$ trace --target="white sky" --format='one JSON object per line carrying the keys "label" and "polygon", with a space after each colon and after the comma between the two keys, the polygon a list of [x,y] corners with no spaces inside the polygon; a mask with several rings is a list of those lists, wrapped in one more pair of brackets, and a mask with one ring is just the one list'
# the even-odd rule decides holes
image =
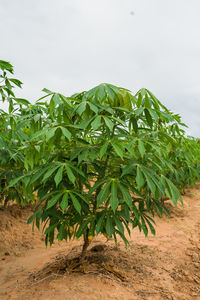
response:
{"label": "white sky", "polygon": [[135,92],[142,87],[150,89],[168,108],[182,115],[183,119],[189,126],[188,134],[200,137],[200,0],[46,0],[0,0],[0,24],[1,32],[0,59],[7,60],[13,64],[15,69],[15,77],[24,82],[23,89],[17,92],[17,96],[26,98],[34,102],[42,95],[41,90],[45,87],[69,96],[73,93],[89,89],[103,81],[125,87]]}

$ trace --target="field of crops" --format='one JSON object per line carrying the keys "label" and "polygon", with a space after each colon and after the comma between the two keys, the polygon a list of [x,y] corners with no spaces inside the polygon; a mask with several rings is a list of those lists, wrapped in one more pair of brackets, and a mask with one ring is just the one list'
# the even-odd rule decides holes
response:
{"label": "field of crops", "polygon": [[[200,176],[200,140],[186,135],[184,130],[186,126],[179,115],[172,112],[160,102],[152,92],[142,87],[136,94],[126,89],[105,83],[98,85],[90,90],[67,96],[44,89],[44,96],[33,104],[27,100],[15,97],[14,88],[22,85],[21,81],[13,78],[13,66],[8,62],[0,61],[1,79],[0,85],[1,101],[8,103],[8,111],[0,110],[0,201],[2,217],[0,224],[4,233],[13,235],[10,241],[24,238],[20,234],[20,217],[22,230],[32,227],[24,223],[33,224],[37,238],[33,239],[38,247],[36,251],[38,258],[45,253],[62,254],[59,259],[55,260],[55,267],[43,274],[35,272],[33,286],[37,283],[37,279],[47,283],[52,269],[63,280],[67,278],[65,270],[85,273],[88,281],[90,271],[95,281],[95,274],[107,274],[106,281],[98,280],[98,289],[102,290],[110,280],[114,280],[113,284],[127,291],[126,299],[199,299],[199,291],[194,283],[190,289],[194,289],[192,298],[188,298],[191,290],[187,289],[186,298],[178,294],[170,298],[170,289],[154,295],[145,288],[145,281],[151,286],[150,278],[156,280],[156,275],[149,270],[158,262],[161,279],[165,262],[175,259],[189,248],[188,243],[184,244],[184,232],[186,242],[192,232],[192,256],[196,252],[195,268],[181,279],[188,281],[186,277],[196,273],[199,266],[199,224],[198,220],[199,198],[199,188],[190,188],[198,183]],[[133,276],[137,277],[137,292],[143,275],[143,288],[135,297],[131,298],[132,283],[124,272],[132,267],[136,266],[129,277]],[[176,270],[169,269],[171,278],[178,282],[183,262],[181,260],[176,276]],[[5,226],[3,219],[9,224],[9,218],[19,230],[17,234]],[[167,230],[166,225],[170,219],[181,232],[181,237],[176,236],[177,232],[169,226]],[[71,252],[67,266],[60,249]],[[38,228],[43,232],[42,238],[48,247],[42,246],[38,237]],[[105,295],[100,298],[90,296],[90,299],[119,299],[117,294],[109,298]],[[5,299],[27,299],[25,293],[18,298],[4,294]],[[167,243],[171,244],[168,257],[162,248],[162,241],[166,251]],[[200,283],[200,277],[195,275],[190,281]],[[92,249],[99,255],[89,254],[93,243],[97,248]],[[13,211],[20,211],[17,216],[13,222]],[[8,243],[6,250],[2,247],[4,254],[10,252]],[[91,271],[90,265],[98,265],[97,269]],[[113,256],[112,264],[106,262],[106,256],[108,260]],[[32,245],[30,236],[27,241],[28,245]],[[159,252],[154,257],[156,246]],[[167,286],[169,277],[164,277]],[[192,263],[186,259],[187,267]],[[39,292],[34,299],[39,299]],[[166,230],[170,233],[168,240]],[[160,235],[161,239],[152,237]],[[23,255],[20,263],[23,265]],[[152,261],[149,266],[147,261]]]}

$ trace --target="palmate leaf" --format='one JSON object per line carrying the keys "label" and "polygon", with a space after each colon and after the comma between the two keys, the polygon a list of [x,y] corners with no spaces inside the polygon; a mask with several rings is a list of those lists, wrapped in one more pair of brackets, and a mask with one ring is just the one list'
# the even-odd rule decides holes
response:
{"label": "palmate leaf", "polygon": [[55,184],[56,182],[56,188],[62,180],[63,174],[63,172],[64,166],[61,166],[58,170],[54,178]]}
{"label": "palmate leaf", "polygon": [[62,200],[60,204],[60,206],[63,212],[65,211],[68,206],[68,193],[66,192],[63,196]]}
{"label": "palmate leaf", "polygon": [[101,125],[101,116],[97,116],[91,124],[92,128],[95,130],[97,130]]}
{"label": "palmate leaf", "polygon": [[83,103],[79,104],[78,108],[76,110],[79,115],[83,115],[82,114],[86,109],[87,102],[81,102]]}
{"label": "palmate leaf", "polygon": [[59,165],[56,165],[56,167],[53,163],[53,166],[50,166],[49,169],[45,174],[42,180],[42,182],[46,181],[59,167]]}
{"label": "palmate leaf", "polygon": [[112,181],[111,186],[111,195],[110,200],[109,202],[112,209],[115,214],[115,212],[118,206],[119,202],[117,192],[117,183],[114,181]]}
{"label": "palmate leaf", "polygon": [[119,184],[119,189],[121,190],[123,197],[124,200],[127,205],[128,205],[129,209],[132,209],[132,198],[130,194],[129,193],[129,192],[126,187],[121,184]]}
{"label": "palmate leaf", "polygon": [[109,216],[108,215],[106,222],[106,234],[107,232],[109,239],[111,237],[114,232],[114,227],[112,223],[111,217]]}
{"label": "palmate leaf", "polygon": [[63,127],[60,127],[64,136],[70,141],[71,137],[71,132],[67,129]]}
{"label": "palmate leaf", "polygon": [[74,195],[75,194],[82,199],[85,203],[89,205],[90,203],[88,199],[86,198],[87,197],[81,194],[76,191],[73,191]]}
{"label": "palmate leaf", "polygon": [[87,227],[88,223],[89,225],[90,219],[88,219],[84,221],[79,227],[76,233],[76,238],[79,238],[86,230],[88,226]]}
{"label": "palmate leaf", "polygon": [[59,193],[57,194],[48,201],[46,209],[48,209],[55,205],[58,201],[59,199],[62,195],[62,193]]}
{"label": "palmate leaf", "polygon": [[146,107],[144,111],[147,122],[150,127],[151,129],[153,125],[153,120],[151,114],[150,114],[148,109]]}
{"label": "palmate leaf", "polygon": [[139,166],[137,166],[137,169],[136,182],[139,190],[141,190],[142,186],[143,188],[144,182],[145,184],[144,178]]}
{"label": "palmate leaf", "polygon": [[16,178],[15,178],[12,180],[11,181],[7,187],[7,189],[11,187],[12,186],[13,186],[18,183],[18,182],[24,178],[24,176],[20,176]]}
{"label": "palmate leaf", "polygon": [[117,227],[122,234],[124,234],[124,228],[123,224],[120,219],[119,216],[113,216],[114,220],[115,223]]}
{"label": "palmate leaf", "polygon": [[99,207],[102,203],[108,199],[108,195],[110,192],[110,187],[111,183],[109,180],[109,183],[108,181],[100,192],[97,197],[97,207]]}
{"label": "palmate leaf", "polygon": [[155,187],[154,181],[153,183],[151,176],[152,177],[147,170],[147,169],[142,166],[140,166],[140,168],[146,180],[147,184],[147,185],[151,191],[155,198],[156,189],[156,185]]}
{"label": "palmate leaf", "polygon": [[119,235],[122,239],[124,241],[126,248],[129,244],[129,241],[128,241],[123,233],[116,229],[115,231],[118,235],[119,233]]}
{"label": "palmate leaf", "polygon": [[150,108],[151,108],[151,101],[148,96],[147,93],[145,93],[144,98],[144,103],[145,109]]}
{"label": "palmate leaf", "polygon": [[99,109],[98,108],[98,107],[90,102],[88,102],[88,104],[91,110],[97,114],[98,114]]}
{"label": "palmate leaf", "polygon": [[141,222],[142,226],[141,227],[145,235],[146,238],[148,234],[148,229],[146,225],[145,220],[142,215],[141,218]]}
{"label": "palmate leaf", "polygon": [[4,71],[5,70],[11,73],[13,73],[13,67],[8,61],[0,60],[0,69]]}
{"label": "palmate leaf", "polygon": [[139,116],[143,114],[144,108],[142,107],[138,107],[140,108],[137,108],[134,112],[136,116]]}
{"label": "palmate leaf", "polygon": [[155,122],[157,122],[159,117],[158,116],[157,112],[154,110],[150,108],[149,107],[148,111],[150,114],[152,118]]}
{"label": "palmate leaf", "polygon": [[59,94],[55,93],[52,98],[54,102],[55,106],[56,105],[61,103],[61,100]]}
{"label": "palmate leaf", "polygon": [[104,116],[103,117],[103,118],[105,122],[105,123],[111,132],[113,130],[114,124],[108,117]]}
{"label": "palmate leaf", "polygon": [[144,218],[148,225],[152,234],[155,235],[156,233],[155,229],[152,224],[152,223],[155,224],[155,223],[152,218],[151,218],[148,216],[144,215]]}
{"label": "palmate leaf", "polygon": [[71,198],[74,208],[76,209],[79,214],[81,214],[81,206],[78,200],[72,192],[69,192],[69,194]]}
{"label": "palmate leaf", "polygon": [[139,140],[138,143],[138,149],[142,157],[143,157],[146,151],[146,149],[145,149],[143,141]]}
{"label": "palmate leaf", "polygon": [[122,177],[128,174],[132,174],[133,176],[134,172],[135,168],[136,168],[136,164],[132,163],[128,165],[123,168],[122,171],[121,177]]}
{"label": "palmate leaf", "polygon": [[73,173],[71,169],[68,165],[65,165],[65,170],[66,168],[67,175],[70,181],[74,184],[76,179],[76,178]]}
{"label": "palmate leaf", "polygon": [[20,104],[24,104],[26,106],[30,105],[30,102],[28,100],[20,98],[15,98],[15,101]]}
{"label": "palmate leaf", "polygon": [[101,148],[100,151],[100,158],[102,158],[106,152],[109,144],[108,140]]}
{"label": "palmate leaf", "polygon": [[122,159],[123,159],[123,151],[119,145],[119,144],[112,142],[111,144],[116,154]]}
{"label": "palmate leaf", "polygon": [[136,133],[138,132],[138,123],[136,118],[132,117],[130,120],[133,128]]}
{"label": "palmate leaf", "polygon": [[167,189],[171,200],[175,206],[177,206],[177,202],[180,198],[180,200],[183,206],[183,203],[182,198],[180,193],[173,183],[170,180],[163,176],[164,177],[162,177],[167,184]]}
{"label": "palmate leaf", "polygon": [[106,214],[105,211],[104,211],[99,218],[96,224],[96,234],[98,235],[101,231],[104,224],[104,219]]}
{"label": "palmate leaf", "polygon": [[54,136],[57,129],[58,128],[52,128],[46,132],[46,138],[48,142],[53,136]]}

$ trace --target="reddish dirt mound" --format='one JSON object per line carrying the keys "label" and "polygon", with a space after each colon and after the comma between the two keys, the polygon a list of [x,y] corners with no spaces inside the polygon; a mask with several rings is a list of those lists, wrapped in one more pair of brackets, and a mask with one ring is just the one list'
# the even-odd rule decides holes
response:
{"label": "reddish dirt mound", "polygon": [[165,299],[183,300],[200,299],[200,184],[196,187],[189,189],[184,197],[184,207],[173,208],[171,204],[167,203],[168,207],[171,211],[171,217],[156,218],[157,226],[157,235],[146,238],[136,230],[133,231],[130,243],[130,247],[126,250],[121,240],[117,246],[111,240],[106,243],[105,237],[98,237],[92,242],[85,261],[81,265],[78,260],[81,249],[82,241],[74,241],[70,243],[56,243],[50,248],[45,249],[43,238],[39,231],[32,232],[31,226],[26,224],[26,220],[31,213],[31,208],[21,209],[13,207],[0,212],[0,224],[1,228],[0,237],[0,299],[5,300],[48,300],[52,299],[57,300],[110,299],[129,300],[146,299],[150,300]]}

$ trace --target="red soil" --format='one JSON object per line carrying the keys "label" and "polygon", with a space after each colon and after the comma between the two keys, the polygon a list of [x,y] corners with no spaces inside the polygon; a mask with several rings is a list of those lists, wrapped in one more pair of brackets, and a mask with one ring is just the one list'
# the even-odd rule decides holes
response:
{"label": "red soil", "polygon": [[[149,300],[166,299],[183,300],[200,299],[200,184],[194,188],[190,188],[184,197],[184,207],[175,208],[169,203],[167,204],[171,211],[171,217],[156,218],[156,237],[150,235],[147,239],[136,230],[133,231],[129,248],[125,249],[122,241],[116,246],[113,240],[107,241],[102,235],[94,240],[89,247],[87,261],[81,265],[76,266],[76,258],[81,251],[82,241],[63,242],[61,243],[55,242],[52,247],[45,248],[43,235],[38,230],[32,231],[31,225],[27,225],[26,221],[32,212],[30,208],[23,209],[13,206],[0,211],[0,300],[48,300],[52,299],[57,300],[83,300],[87,299],[94,300],[101,299],[130,300],[145,299]],[[95,252],[90,250],[94,246],[100,244],[104,246],[94,248]]]}

